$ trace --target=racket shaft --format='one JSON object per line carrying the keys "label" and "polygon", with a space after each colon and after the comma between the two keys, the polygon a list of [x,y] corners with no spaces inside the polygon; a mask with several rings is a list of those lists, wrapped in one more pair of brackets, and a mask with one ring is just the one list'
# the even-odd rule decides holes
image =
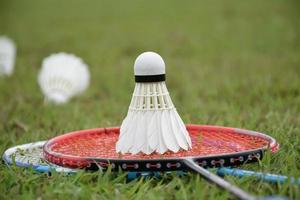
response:
{"label": "racket shaft", "polygon": [[282,184],[289,180],[290,180],[290,183],[300,185],[300,178],[298,179],[296,179],[293,177],[290,178],[286,176],[273,174],[257,172],[245,170],[236,169],[224,168],[220,168],[217,170],[217,174],[220,176],[231,175],[231,176],[240,177],[255,177],[262,180],[266,182],[274,183],[278,183]]}
{"label": "racket shaft", "polygon": [[197,164],[191,159],[184,159],[183,161],[185,165],[191,169],[192,171],[196,172],[204,178],[222,188],[226,190],[231,193],[239,199],[244,200],[253,200],[257,198],[251,195],[234,185],[228,182],[216,175],[201,167]]}

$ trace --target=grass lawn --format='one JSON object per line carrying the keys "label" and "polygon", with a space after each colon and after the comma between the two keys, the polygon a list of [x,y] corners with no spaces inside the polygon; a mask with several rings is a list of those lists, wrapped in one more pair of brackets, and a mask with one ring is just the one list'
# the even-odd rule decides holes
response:
{"label": "grass lawn", "polygon": [[[239,0],[217,1],[182,1],[178,0],[160,1],[106,1],[92,0],[88,1],[30,0],[1,0],[0,5],[0,35],[7,35],[14,39],[18,47],[15,73],[10,77],[0,77],[0,150],[1,154],[9,147],[19,144],[41,140],[45,140],[68,131],[97,127],[118,126],[126,114],[134,87],[133,63],[138,54],[144,51],[151,50],[161,53],[167,65],[167,84],[173,101],[183,119],[187,123],[219,125],[237,127],[265,132],[277,139],[281,145],[280,151],[274,155],[267,155],[260,163],[242,166],[241,168],[300,177],[300,21],[299,2],[288,0],[243,1]],[[68,177],[56,174],[50,177],[14,167],[10,169],[2,164],[0,168],[0,199],[202,199],[228,199],[229,194],[209,184],[198,176],[191,174],[185,178],[167,177],[161,180],[136,180],[126,184],[126,174],[98,173],[83,173]],[[37,75],[43,58],[61,50],[81,56],[90,67],[92,77],[91,86],[83,96],[73,99],[69,104],[61,106],[45,105],[37,83]],[[300,199],[300,187],[288,184],[280,185],[272,185],[248,178],[241,179],[225,178],[253,194],[262,195],[280,194],[295,199]]]}

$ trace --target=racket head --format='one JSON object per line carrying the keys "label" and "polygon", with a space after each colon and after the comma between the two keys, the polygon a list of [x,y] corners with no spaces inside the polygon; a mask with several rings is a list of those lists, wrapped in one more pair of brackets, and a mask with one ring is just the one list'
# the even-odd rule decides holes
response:
{"label": "racket head", "polygon": [[75,173],[76,171],[77,170],[63,167],[47,162],[43,157],[43,145],[47,142],[45,141],[39,141],[37,142],[24,144],[16,146],[10,148],[5,151],[2,157],[4,162],[8,165],[15,165],[19,167],[27,168],[31,168],[38,172],[45,172],[49,173],[54,171],[58,172],[71,173]]}
{"label": "racket head", "polygon": [[275,139],[265,134],[253,131],[228,127],[201,125],[195,125],[191,124],[186,126],[192,140],[193,145],[191,150],[187,151],[181,151],[176,153],[168,152],[162,155],[156,153],[148,155],[139,153],[135,155],[129,154],[124,155],[116,153],[115,146],[118,139],[120,130],[118,127],[108,128],[101,128],[71,132],[54,138],[48,141],[44,146],[43,150],[45,159],[50,162],[61,166],[73,168],[98,169],[100,168],[105,169],[110,166],[114,170],[121,169],[127,171],[158,171],[189,170],[182,161],[187,158],[191,158],[202,167],[237,166],[249,162],[256,162],[263,157],[263,153],[267,150],[274,152],[278,150],[279,146]]}

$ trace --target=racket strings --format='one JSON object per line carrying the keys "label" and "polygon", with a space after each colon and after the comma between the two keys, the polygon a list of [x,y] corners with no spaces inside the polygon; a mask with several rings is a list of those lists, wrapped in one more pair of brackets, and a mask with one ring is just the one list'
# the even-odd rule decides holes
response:
{"label": "racket strings", "polygon": [[181,151],[177,153],[169,152],[162,155],[154,153],[150,155],[138,154],[134,155],[128,154],[122,155],[115,152],[115,145],[118,139],[119,133],[119,128],[114,128],[100,129],[96,131],[85,132],[85,134],[75,134],[60,140],[57,140],[55,143],[49,144],[48,148],[53,152],[62,155],[66,155],[82,157],[100,158],[144,159],[166,158],[173,157],[201,156],[205,156],[223,154],[232,153],[256,149],[262,148],[269,145],[269,140],[259,136],[237,133],[234,129],[226,128],[207,128],[199,127],[190,129],[188,126],[188,129],[193,145],[191,150],[187,151]]}
{"label": "racket strings", "polygon": [[225,150],[239,152],[239,151],[251,149],[256,146],[260,147],[263,145],[265,145],[265,141],[260,138],[256,137],[247,136],[239,134],[234,134],[231,132],[227,132],[212,131],[207,138],[208,141],[213,145],[217,146],[218,148],[222,148]]}
{"label": "racket strings", "polygon": [[29,149],[18,148],[10,157],[11,157],[13,162],[20,162],[24,163],[33,164],[33,165],[46,162],[44,159],[40,159],[42,158],[43,151],[42,150],[42,146],[38,146],[40,147],[27,148]]}

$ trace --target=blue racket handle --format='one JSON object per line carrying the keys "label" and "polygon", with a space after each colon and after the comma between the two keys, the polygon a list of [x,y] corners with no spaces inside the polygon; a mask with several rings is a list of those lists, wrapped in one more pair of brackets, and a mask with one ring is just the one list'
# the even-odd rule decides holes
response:
{"label": "blue racket handle", "polygon": [[228,175],[242,178],[243,177],[255,177],[265,182],[274,183],[278,183],[282,184],[288,181],[293,184],[300,185],[300,178],[298,179],[293,178],[295,177],[290,177],[290,178],[286,176],[273,174],[257,172],[246,170],[237,169],[225,168],[220,168],[216,171],[219,176],[223,176]]}
{"label": "blue racket handle", "polygon": [[[240,178],[245,177],[255,177],[265,182],[272,183],[278,183],[282,184],[289,180],[290,180],[290,183],[298,185],[300,185],[300,178],[296,179],[293,177],[290,178],[286,176],[273,174],[264,173],[238,169],[224,168],[218,168],[217,173],[217,175],[222,176],[228,175],[238,177]],[[162,174],[159,172],[129,172],[127,176],[128,181],[129,180],[133,180],[140,177],[148,178],[151,177],[161,178]],[[181,171],[179,171],[175,173],[180,176],[184,175],[185,173]]]}

